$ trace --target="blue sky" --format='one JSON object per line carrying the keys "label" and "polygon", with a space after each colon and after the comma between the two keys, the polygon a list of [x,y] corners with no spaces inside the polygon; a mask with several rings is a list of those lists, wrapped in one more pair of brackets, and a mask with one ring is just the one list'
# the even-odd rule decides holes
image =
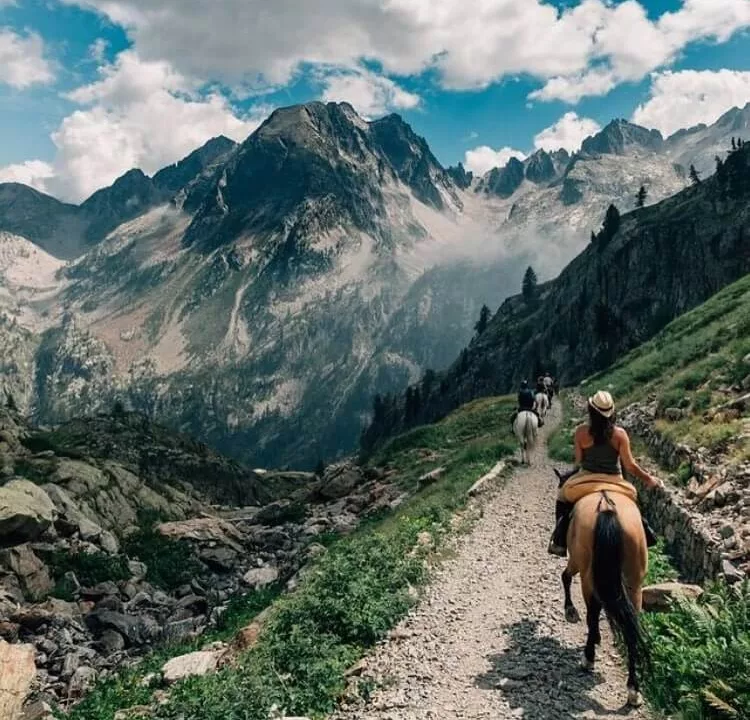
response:
{"label": "blue sky", "polygon": [[462,160],[480,172],[536,147],[577,148],[584,136],[616,117],[632,118],[668,134],[682,126],[714,121],[726,108],[750,102],[750,0],[478,0],[472,5],[459,0],[297,0],[158,0],[0,0],[0,172],[0,179],[22,181],[75,202],[136,164],[151,173],[220,131],[241,140],[275,107],[315,99],[349,100],[367,118],[393,111],[401,113],[428,142],[444,165]]}

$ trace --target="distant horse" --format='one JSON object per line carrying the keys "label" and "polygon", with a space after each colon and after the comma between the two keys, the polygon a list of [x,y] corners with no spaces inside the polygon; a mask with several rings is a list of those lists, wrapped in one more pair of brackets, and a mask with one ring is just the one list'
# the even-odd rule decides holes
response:
{"label": "distant horse", "polygon": [[542,420],[544,420],[550,407],[550,399],[546,392],[538,392],[535,396],[534,406]]}
{"label": "distant horse", "polygon": [[[601,640],[599,625],[601,609],[604,610],[613,628],[624,640],[628,656],[627,698],[630,706],[638,706],[642,702],[636,671],[639,655],[646,657],[638,616],[642,607],[642,585],[647,571],[648,561],[647,545],[640,512],[635,502],[623,494],[607,491],[598,491],[583,497],[576,503],[568,532],[568,564],[562,575],[565,615],[567,622],[578,622],[580,618],[571,598],[571,584],[574,576],[580,572],[582,591],[587,610],[587,623],[588,633],[582,663],[584,669],[593,670],[595,658],[595,647]],[[555,469],[562,484],[564,477]]]}
{"label": "distant horse", "polygon": [[534,412],[530,411],[520,411],[514,422],[513,429],[515,434],[519,441],[521,453],[521,462],[530,465],[530,452],[536,445],[539,422],[538,418]]}

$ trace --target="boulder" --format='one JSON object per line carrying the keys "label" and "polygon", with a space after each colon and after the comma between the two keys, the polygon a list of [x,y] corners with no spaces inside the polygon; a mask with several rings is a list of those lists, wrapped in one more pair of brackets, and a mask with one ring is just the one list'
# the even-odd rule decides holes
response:
{"label": "boulder", "polygon": [[365,477],[361,468],[351,463],[344,463],[330,466],[326,470],[318,489],[318,495],[325,500],[333,500],[342,498],[350,494],[358,487],[365,482]]}
{"label": "boulder", "polygon": [[4,720],[16,720],[21,717],[22,706],[29,693],[36,674],[34,646],[30,645],[11,645],[0,639],[0,717]]}
{"label": "boulder", "polygon": [[255,590],[261,589],[273,584],[279,579],[279,572],[277,568],[271,567],[262,567],[250,570],[243,576],[243,582],[250,587]]}
{"label": "boulder", "polygon": [[677,599],[686,599],[693,600],[699,597],[703,594],[703,590],[700,586],[680,583],[676,582],[668,582],[644,587],[642,592],[643,602],[643,609],[646,611],[657,611],[668,610],[672,603]]}
{"label": "boulder", "polygon": [[436,482],[445,472],[446,467],[439,467],[426,473],[419,477],[418,482],[418,487],[423,488]]}
{"label": "boulder", "polygon": [[128,645],[139,645],[142,641],[142,629],[138,617],[131,616],[107,610],[96,610],[85,617],[87,626],[95,633],[101,636],[106,630],[113,630],[121,634],[126,641]]}
{"label": "boulder", "polygon": [[55,506],[45,491],[33,483],[22,479],[15,479],[0,487],[0,543],[9,544],[13,542],[21,542],[32,541],[41,536],[54,522],[56,515]]}
{"label": "boulder", "polygon": [[25,598],[31,601],[39,600],[49,593],[54,588],[54,583],[45,564],[35,555],[29,544],[23,544],[0,552],[0,563],[13,572],[17,576]]}
{"label": "boulder", "polygon": [[220,653],[213,651],[198,651],[170,659],[163,667],[162,672],[164,682],[169,685],[188,677],[203,676],[215,672],[219,661]]}

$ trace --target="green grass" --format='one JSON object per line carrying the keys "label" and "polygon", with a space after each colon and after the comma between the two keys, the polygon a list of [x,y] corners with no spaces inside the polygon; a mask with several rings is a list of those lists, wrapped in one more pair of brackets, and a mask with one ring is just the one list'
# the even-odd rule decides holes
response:
{"label": "green grass", "polygon": [[[725,454],[729,463],[750,458],[750,440],[743,431],[742,421],[716,414],[715,410],[734,397],[743,382],[750,374],[750,310],[750,274],[715,295],[705,303],[675,320],[653,339],[631,352],[609,369],[589,379],[586,385],[609,388],[620,406],[651,396],[656,397],[659,419],[656,427],[665,437],[695,447],[702,446]],[[681,416],[668,412],[675,408],[681,410]]]}
{"label": "green grass", "polygon": [[563,420],[548,438],[548,453],[551,459],[573,465],[575,461],[574,446],[574,435],[576,427],[583,421],[582,415],[575,410],[569,394],[564,393],[561,397],[563,408]]}
{"label": "green grass", "polygon": [[[493,398],[473,402],[435,425],[416,429],[392,441],[378,452],[370,464],[386,467],[394,473],[393,481],[414,494],[393,513],[371,518],[352,536],[327,541],[328,551],[320,557],[297,591],[276,601],[258,644],[244,655],[237,666],[221,670],[215,675],[183,681],[171,690],[168,701],[152,710],[154,720],[266,720],[274,703],[290,714],[320,717],[334,709],[345,687],[345,671],[383,636],[412,606],[416,589],[428,580],[427,555],[440,549],[451,528],[453,514],[465,504],[467,489],[499,460],[514,452],[509,420],[515,404],[511,398]],[[146,673],[163,662],[164,656],[154,656],[136,670],[128,671],[97,689],[66,717],[70,720],[111,720],[118,709],[148,703],[154,690],[140,684]],[[444,474],[434,483],[419,491],[419,476],[439,466],[446,468]],[[429,531],[433,547],[419,545],[418,536]],[[228,623],[233,628],[243,627],[239,620]]]}

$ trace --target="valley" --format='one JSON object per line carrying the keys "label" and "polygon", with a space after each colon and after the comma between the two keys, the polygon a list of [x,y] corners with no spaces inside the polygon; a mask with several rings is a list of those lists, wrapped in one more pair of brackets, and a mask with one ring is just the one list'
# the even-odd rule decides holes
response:
{"label": "valley", "polygon": [[[714,126],[694,128],[667,140],[624,121],[613,121],[576,154],[539,152],[479,178],[440,165],[424,142],[397,115],[366,123],[348,105],[315,103],[276,111],[244,144],[218,138],[151,178],[134,170],[75,208],[8,183],[0,189],[0,230],[6,232],[1,332],[5,388],[37,422],[55,422],[110,409],[116,400],[257,466],[312,467],[352,451],[370,417],[373,396],[398,391],[428,370],[445,368],[466,344],[483,303],[493,308],[518,290],[525,266],[533,265],[542,279],[552,277],[584,247],[612,201],[623,211],[633,207],[637,188],[645,184],[651,204],[689,185],[686,163],[706,170],[733,133],[742,131],[750,109],[728,111]],[[42,258],[48,274],[30,280],[25,269],[31,256]],[[53,229],[64,228],[64,246]]]}

